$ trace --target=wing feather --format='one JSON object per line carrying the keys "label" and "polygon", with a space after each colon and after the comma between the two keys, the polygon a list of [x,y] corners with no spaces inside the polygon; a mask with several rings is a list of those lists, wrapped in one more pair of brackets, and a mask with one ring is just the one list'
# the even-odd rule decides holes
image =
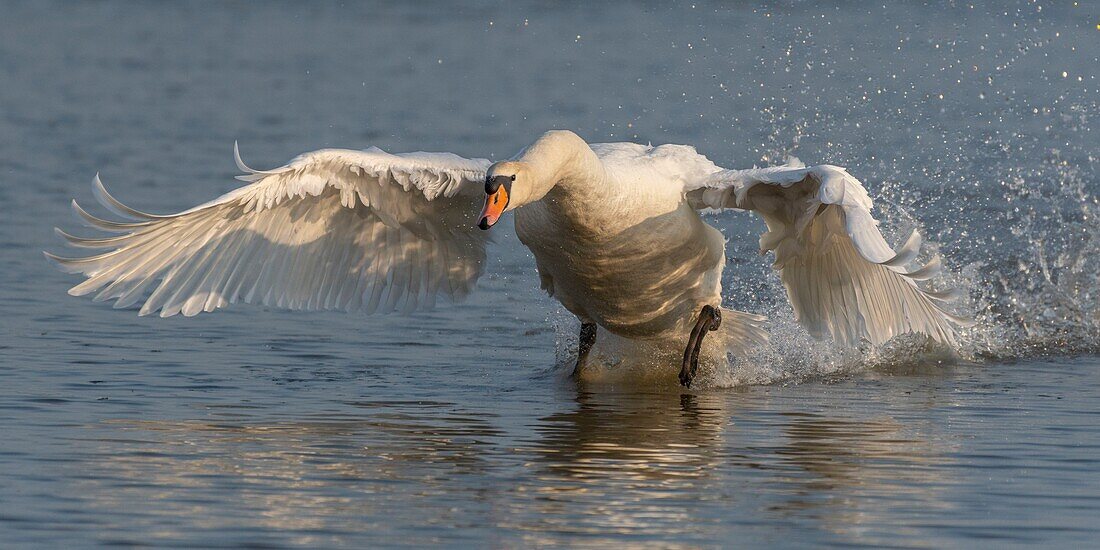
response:
{"label": "wing feather", "polygon": [[933,279],[942,273],[942,259],[937,255],[921,267],[906,269],[919,256],[923,238],[914,230],[896,250],[890,247],[878,229],[878,223],[871,215],[872,202],[861,183],[841,168],[827,165],[806,167],[794,159],[786,166],[746,170],[721,170],[685,186],[687,200],[696,208],[755,210],[762,215],[769,229],[760,239],[761,252],[775,251],[775,268],[779,270],[797,319],[816,337],[828,336],[847,345],[866,339],[878,345],[902,333],[918,332],[954,346],[958,327],[970,322],[944,309],[963,294],[956,289],[929,291],[916,283]]}
{"label": "wing feather", "polygon": [[98,219],[73,201],[73,211],[90,227],[117,235],[104,238],[83,238],[56,229],[59,236],[76,248],[104,250],[97,254],[72,259],[45,253],[65,271],[84,274],[88,279],[70,289],[72,295],[96,294],[95,301],[115,300],[115,308],[142,304],[140,314],[192,316],[238,302],[255,303],[290,309],[330,309],[409,312],[433,306],[438,294],[457,301],[468,293],[483,270],[486,239],[474,224],[488,160],[466,159],[447,153],[390,154],[376,148],[358,151],[328,149],[301,155],[283,167],[263,171],[251,169],[243,161],[235,143],[234,158],[248,184],[209,202],[174,215],[151,214],[129,207],[110,194],[97,174],[93,182],[93,195],[106,209],[129,221]]}

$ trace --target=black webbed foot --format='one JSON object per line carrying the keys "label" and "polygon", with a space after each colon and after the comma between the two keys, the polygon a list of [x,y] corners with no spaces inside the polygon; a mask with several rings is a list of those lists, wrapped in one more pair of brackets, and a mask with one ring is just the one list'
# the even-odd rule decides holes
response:
{"label": "black webbed foot", "polygon": [[706,332],[717,330],[721,326],[722,318],[720,309],[706,304],[701,310],[695,325],[692,330],[684,354],[682,368],[679,374],[679,381],[683,387],[690,388],[691,383],[695,376],[698,368],[698,357],[702,342]]}

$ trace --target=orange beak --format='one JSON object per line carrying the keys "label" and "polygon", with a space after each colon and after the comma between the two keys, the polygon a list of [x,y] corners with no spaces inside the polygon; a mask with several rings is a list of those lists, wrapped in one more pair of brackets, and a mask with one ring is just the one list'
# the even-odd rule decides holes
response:
{"label": "orange beak", "polygon": [[495,224],[508,206],[509,200],[508,185],[498,185],[496,190],[487,194],[485,205],[480,216],[478,226],[483,230],[487,230]]}

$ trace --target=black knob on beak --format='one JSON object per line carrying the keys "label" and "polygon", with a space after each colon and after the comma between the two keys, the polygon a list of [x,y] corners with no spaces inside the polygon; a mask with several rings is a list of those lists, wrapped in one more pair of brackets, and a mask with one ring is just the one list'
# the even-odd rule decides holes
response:
{"label": "black knob on beak", "polygon": [[511,186],[515,176],[495,176],[486,178],[485,186],[486,194],[485,205],[482,211],[478,227],[484,230],[489,228],[498,221],[500,217],[508,207],[510,199]]}
{"label": "black knob on beak", "polygon": [[502,175],[498,176],[487,177],[485,184],[485,192],[490,195],[496,192],[501,186],[505,186],[506,190],[510,191],[511,182],[515,180],[515,176],[509,176]]}

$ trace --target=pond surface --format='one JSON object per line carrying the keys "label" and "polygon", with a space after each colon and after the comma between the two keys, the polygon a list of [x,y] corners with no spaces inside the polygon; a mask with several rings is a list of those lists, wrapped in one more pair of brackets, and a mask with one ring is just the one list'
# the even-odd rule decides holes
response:
{"label": "pond surface", "polygon": [[[733,8],[700,4],[547,7],[534,4],[412,5],[53,3],[6,4],[0,26],[0,539],[5,547],[110,545],[304,547],[386,545],[709,547],[734,545],[952,547],[1094,544],[1100,534],[1100,229],[1098,222],[1100,15],[1094,7],[1047,4],[864,7],[854,3]],[[756,249],[763,223],[746,213],[707,217],[728,236],[727,305],[770,315],[773,344],[704,388],[684,393],[675,384],[577,383],[567,377],[577,326],[539,287],[533,260],[502,222],[486,277],[467,303],[409,317],[290,313],[243,305],[195,318],[149,318],[64,294],[78,280],[53,270],[40,251],[64,251],[52,227],[80,232],[67,207],[71,197],[91,206],[90,182],[97,170],[116,197],[142,210],[172,213],[234,188],[233,140],[253,167],[275,166],[303,151],[327,147],[452,151],[462,155],[507,158],[548,128],[572,128],[589,140],[690,143],[724,167],[763,165],[797,154],[804,162],[843,164],[868,185],[890,240],[918,225],[942,253],[978,321],[954,355],[903,339],[880,350],[846,351],[812,341],[793,321],[780,284]]]}

